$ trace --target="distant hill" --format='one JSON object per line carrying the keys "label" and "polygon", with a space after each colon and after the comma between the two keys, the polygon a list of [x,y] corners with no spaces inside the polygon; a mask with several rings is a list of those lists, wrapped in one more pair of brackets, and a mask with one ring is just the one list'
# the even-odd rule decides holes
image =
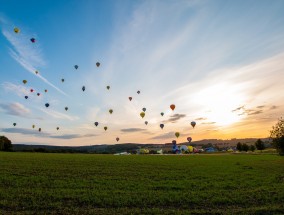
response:
{"label": "distant hill", "polygon": [[[70,146],[59,146],[43,145],[13,144],[13,151],[27,151],[42,152],[65,153],[87,153],[112,154],[122,152],[134,152],[140,148],[147,148],[150,150],[163,149],[167,151],[171,149],[172,143],[156,144],[151,144],[129,143],[121,143],[123,144],[105,145],[107,144],[98,145],[78,146],[74,147]],[[238,142],[245,143],[249,145],[253,145],[258,138],[246,138],[242,139],[232,139],[228,140],[216,139],[207,139],[196,141],[191,142],[193,143],[183,142],[178,145],[192,145],[200,148],[209,144],[220,148],[227,147],[231,147],[236,146]],[[270,142],[269,138],[260,138],[267,144],[271,143]]]}

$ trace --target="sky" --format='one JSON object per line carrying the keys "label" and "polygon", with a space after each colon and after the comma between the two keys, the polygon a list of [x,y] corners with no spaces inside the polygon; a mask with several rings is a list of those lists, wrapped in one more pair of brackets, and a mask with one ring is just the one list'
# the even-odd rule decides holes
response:
{"label": "sky", "polygon": [[[284,113],[284,0],[241,0],[237,1],[215,0],[135,0],[83,0],[43,0],[39,2],[34,0],[0,0],[0,135],[5,135],[15,144],[42,144],[71,146],[124,143],[166,143],[175,139],[179,142],[186,142],[187,137],[192,137],[193,141],[204,139],[261,138],[268,137],[272,127]],[[142,108],[146,108],[145,117],[141,117]],[[175,104],[176,108],[171,111],[170,104]],[[180,133],[179,139],[175,137],[175,131]],[[192,121],[197,122],[195,127],[190,126]],[[30,38],[36,38],[35,44],[31,42]],[[19,33],[14,32],[15,27],[19,29]],[[160,129],[160,124],[164,124],[164,128]],[[74,65],[80,66],[75,70]],[[114,110],[111,115],[109,109]],[[84,85],[86,90],[82,91]]]}

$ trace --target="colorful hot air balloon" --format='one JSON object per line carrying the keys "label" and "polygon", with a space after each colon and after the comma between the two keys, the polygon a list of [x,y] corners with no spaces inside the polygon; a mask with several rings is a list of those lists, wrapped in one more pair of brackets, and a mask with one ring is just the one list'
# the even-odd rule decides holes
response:
{"label": "colorful hot air balloon", "polygon": [[97,61],[96,66],[99,67],[100,65],[99,61],[98,63]]}
{"label": "colorful hot air balloon", "polygon": [[117,143],[119,141],[119,137],[117,137],[116,139]]}
{"label": "colorful hot air balloon", "polygon": [[33,130],[35,127],[35,125],[32,125]]}
{"label": "colorful hot air balloon", "polygon": [[148,123],[148,121],[145,121],[146,126]]}
{"label": "colorful hot air balloon", "polygon": [[173,111],[175,109],[175,105],[173,104],[171,104],[170,107]]}
{"label": "colorful hot air balloon", "polygon": [[141,112],[140,115],[143,119],[145,115],[145,113],[143,112]]}
{"label": "colorful hot air balloon", "polygon": [[40,93],[37,93],[37,96],[40,96]]}
{"label": "colorful hot air balloon", "polygon": [[36,42],[35,38],[31,38],[30,40],[33,44],[34,43]]}
{"label": "colorful hot air balloon", "polygon": [[132,98],[133,97],[128,97],[131,102]]}
{"label": "colorful hot air balloon", "polygon": [[28,96],[25,96],[25,99],[28,99]]}
{"label": "colorful hot air balloon", "polygon": [[35,90],[31,89],[30,88],[30,92],[33,92]]}
{"label": "colorful hot air balloon", "polygon": [[16,126],[16,123],[13,123],[13,126]]}
{"label": "colorful hot air balloon", "polygon": [[163,112],[160,113],[162,117],[164,114]]}
{"label": "colorful hot air balloon", "polygon": [[36,71],[35,70],[35,74],[38,74],[40,72]]}
{"label": "colorful hot air balloon", "polygon": [[164,124],[160,124],[160,128],[163,129],[164,128]]}
{"label": "colorful hot air balloon", "polygon": [[104,128],[105,132],[108,128],[106,125]]}
{"label": "colorful hot air balloon", "polygon": [[98,126],[99,123],[97,122],[93,123],[96,125],[94,126]]}
{"label": "colorful hot air balloon", "polygon": [[39,132],[41,132],[41,128],[39,128]]}
{"label": "colorful hot air balloon", "polygon": [[23,83],[26,84],[27,82],[27,80],[23,80]]}
{"label": "colorful hot air balloon", "polygon": [[179,132],[175,132],[175,136],[178,138],[180,135],[180,133]]}
{"label": "colorful hot air balloon", "polygon": [[111,110],[110,108],[109,113],[112,114],[113,112],[112,108]]}
{"label": "colorful hot air balloon", "polygon": [[192,140],[192,138],[191,137],[187,137],[188,142],[190,143]]}
{"label": "colorful hot air balloon", "polygon": [[196,124],[196,122],[194,121],[192,121],[191,124],[192,127],[194,128]]}
{"label": "colorful hot air balloon", "polygon": [[65,107],[66,112],[68,109],[68,107]]}
{"label": "colorful hot air balloon", "polygon": [[105,87],[109,90],[110,88],[110,86]]}
{"label": "colorful hot air balloon", "polygon": [[47,89],[44,90],[46,94],[48,91]]}
{"label": "colorful hot air balloon", "polygon": [[146,110],[145,106],[143,109],[142,107],[143,112],[147,111]]}
{"label": "colorful hot air balloon", "polygon": [[58,130],[59,130],[59,127],[55,128]]}
{"label": "colorful hot air balloon", "polygon": [[62,79],[60,80],[63,82],[66,80]]}
{"label": "colorful hot air balloon", "polygon": [[140,94],[140,91],[138,89],[137,94]]}
{"label": "colorful hot air balloon", "polygon": [[82,91],[85,91],[85,86],[83,86],[82,89]]}
{"label": "colorful hot air balloon", "polygon": [[49,103],[46,103],[45,106],[48,107],[49,107]]}
{"label": "colorful hot air balloon", "polygon": [[16,27],[15,26],[14,31],[15,33],[19,33],[20,31],[20,29]]}
{"label": "colorful hot air balloon", "polygon": [[76,65],[73,67],[77,70],[79,66],[77,65]]}

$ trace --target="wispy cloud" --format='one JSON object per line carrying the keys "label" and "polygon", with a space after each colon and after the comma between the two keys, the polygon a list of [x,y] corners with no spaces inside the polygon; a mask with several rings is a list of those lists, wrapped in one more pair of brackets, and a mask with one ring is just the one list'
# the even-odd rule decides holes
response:
{"label": "wispy cloud", "polygon": [[63,113],[57,112],[59,111],[55,111],[51,109],[49,109],[40,108],[38,109],[50,116],[56,119],[66,119],[72,121],[79,119],[79,117],[75,116],[71,116]]}
{"label": "wispy cloud", "polygon": [[[43,58],[41,50],[38,44],[31,44],[29,40],[31,39],[23,32],[19,32],[21,33],[17,34],[5,29],[11,29],[11,26],[7,26],[3,24],[2,31],[2,33],[12,46],[12,48],[9,48],[9,53],[13,59],[17,61],[20,65],[28,71],[35,75],[35,71],[39,69],[36,69],[46,65],[46,63]],[[40,74],[37,74],[36,77],[37,77],[55,89],[62,94],[67,96],[67,94],[50,82]]]}
{"label": "wispy cloud", "polygon": [[3,103],[0,103],[0,107],[4,110],[6,114],[10,115],[23,117],[26,118],[29,116],[30,112],[30,110],[23,105],[19,103],[15,102],[17,103],[11,103],[7,104]]}
{"label": "wispy cloud", "polygon": [[198,121],[198,120],[202,121],[200,120],[206,120],[208,118],[204,117],[201,117],[194,119]]}
{"label": "wispy cloud", "polygon": [[8,82],[5,82],[1,84],[2,87],[5,91],[14,93],[20,97],[22,97],[26,95],[30,94],[30,92],[28,88],[24,86],[20,85],[16,85],[12,83]]}
{"label": "wispy cloud", "polygon": [[175,138],[175,136],[174,132],[169,132],[164,134],[163,134],[150,138],[153,139],[164,139],[171,138]]}
{"label": "wispy cloud", "polygon": [[94,137],[98,135],[94,134],[87,134],[83,135],[75,134],[64,134],[66,135],[61,135],[49,136],[50,138],[63,139],[70,139],[79,138]]}

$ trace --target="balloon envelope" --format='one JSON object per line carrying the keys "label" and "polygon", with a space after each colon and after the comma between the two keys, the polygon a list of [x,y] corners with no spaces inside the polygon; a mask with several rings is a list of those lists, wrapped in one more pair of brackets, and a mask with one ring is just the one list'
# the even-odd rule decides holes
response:
{"label": "balloon envelope", "polygon": [[32,43],[35,43],[36,42],[35,38],[32,38],[30,39]]}
{"label": "balloon envelope", "polygon": [[192,140],[192,138],[191,137],[187,137],[188,142],[190,143]]}
{"label": "balloon envelope", "polygon": [[169,106],[171,107],[170,108],[173,110],[175,109],[175,105],[173,104]]}
{"label": "balloon envelope", "polygon": [[32,125],[32,128],[35,128],[35,125]]}
{"label": "balloon envelope", "polygon": [[194,121],[192,121],[191,124],[192,127],[194,128],[196,124],[196,122]]}
{"label": "balloon envelope", "polygon": [[26,84],[27,82],[27,80],[23,80],[23,83]]}
{"label": "balloon envelope", "polygon": [[117,136],[116,141],[119,141],[119,138]]}
{"label": "balloon envelope", "polygon": [[177,138],[181,135],[180,134],[179,132],[176,132],[175,135]]}
{"label": "balloon envelope", "polygon": [[111,110],[110,108],[109,113],[112,114],[113,112],[112,108]]}
{"label": "balloon envelope", "polygon": [[30,92],[33,92],[35,90],[31,89],[30,88]]}
{"label": "balloon envelope", "polygon": [[13,126],[16,126],[16,123],[13,123]]}
{"label": "balloon envelope", "polygon": [[143,112],[147,111],[146,110],[146,108],[142,108]]}
{"label": "balloon envelope", "polygon": [[140,91],[138,89],[137,94],[140,94]]}
{"label": "balloon envelope", "polygon": [[38,74],[40,72],[36,71],[35,70],[35,74]]}
{"label": "balloon envelope", "polygon": [[96,125],[94,126],[98,126],[99,123],[97,122],[93,123]]}
{"label": "balloon envelope", "polygon": [[110,88],[110,86],[105,87],[109,90]]}
{"label": "balloon envelope", "polygon": [[40,93],[37,93],[37,96],[40,96]]}
{"label": "balloon envelope", "polygon": [[160,124],[160,128],[163,129],[164,128],[164,124]]}
{"label": "balloon envelope", "polygon": [[85,86],[83,86],[82,89],[82,91],[85,91]]}
{"label": "balloon envelope", "polygon": [[41,132],[41,128],[39,128],[39,132]]}
{"label": "balloon envelope", "polygon": [[165,115],[163,114],[165,113],[161,112],[161,116]]}
{"label": "balloon envelope", "polygon": [[43,90],[47,93],[48,90],[47,89]]}
{"label": "balloon envelope", "polygon": [[78,65],[73,66],[76,68],[74,69],[78,69]]}
{"label": "balloon envelope", "polygon": [[14,30],[15,33],[19,33],[20,32],[19,28],[15,27]]}
{"label": "balloon envelope", "polygon": [[55,128],[58,130],[59,130],[59,127]]}
{"label": "balloon envelope", "polygon": [[65,107],[66,112],[68,109],[68,107]]}
{"label": "balloon envelope", "polygon": [[49,107],[49,103],[46,103],[45,106],[48,107]]}
{"label": "balloon envelope", "polygon": [[96,66],[99,67],[100,65],[99,61],[98,63],[97,61]]}
{"label": "balloon envelope", "polygon": [[130,102],[132,99],[132,97],[129,97]]}
{"label": "balloon envelope", "polygon": [[60,80],[63,82],[66,80],[62,79]]}
{"label": "balloon envelope", "polygon": [[105,132],[107,129],[107,127],[104,127]]}
{"label": "balloon envelope", "polygon": [[25,99],[28,99],[28,96],[25,96]]}
{"label": "balloon envelope", "polygon": [[145,115],[145,113],[143,112],[141,112],[140,115],[143,119]]}
{"label": "balloon envelope", "polygon": [[175,145],[176,144],[176,140],[173,140],[172,143],[173,144]]}
{"label": "balloon envelope", "polygon": [[146,126],[148,123],[148,121],[145,121]]}

